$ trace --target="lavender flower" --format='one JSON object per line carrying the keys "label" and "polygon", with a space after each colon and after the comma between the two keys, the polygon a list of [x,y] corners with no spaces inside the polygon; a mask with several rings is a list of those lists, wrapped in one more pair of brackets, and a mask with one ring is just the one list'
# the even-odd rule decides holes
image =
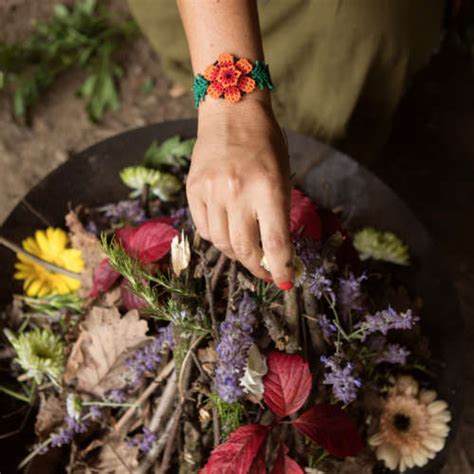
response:
{"label": "lavender flower", "polygon": [[256,305],[246,291],[239,305],[239,309],[237,313],[230,312],[227,316],[225,321],[221,323],[220,328],[221,339],[216,349],[219,356],[215,376],[215,387],[221,399],[228,403],[235,402],[242,394],[242,388],[239,382],[243,375],[247,361],[248,351],[253,341],[252,337],[253,327],[256,321]]}
{"label": "lavender flower", "polygon": [[320,248],[320,244],[317,240],[300,237],[294,240],[294,245],[296,253],[301,259],[305,267],[309,269],[313,269],[320,256],[319,254]]}
{"label": "lavender flower", "polygon": [[145,221],[146,217],[145,213],[138,200],[123,200],[116,203],[106,205],[99,208],[98,210],[103,213],[106,218],[113,224],[118,224],[127,223],[135,225],[139,224]]}
{"label": "lavender flower", "polygon": [[352,311],[359,311],[363,310],[362,302],[363,298],[361,291],[361,283],[367,279],[367,277],[364,272],[361,276],[356,278],[351,271],[348,278],[339,278],[339,288],[337,294],[338,305],[345,316]]}
{"label": "lavender flower", "polygon": [[162,360],[163,353],[166,348],[172,349],[174,346],[173,329],[173,325],[169,324],[167,327],[160,328],[158,336],[154,338],[152,342],[143,348],[136,351],[133,356],[126,360],[126,366],[129,368],[132,381],[132,384],[137,384],[143,380],[147,373],[154,372],[158,370]]}
{"label": "lavender flower", "polygon": [[326,277],[325,273],[322,267],[318,267],[309,277],[309,291],[319,299],[323,298],[324,295],[329,298],[334,305],[335,299],[335,295],[332,289],[332,281]]}
{"label": "lavender flower", "polygon": [[387,344],[384,350],[381,354],[376,360],[377,363],[387,362],[387,363],[404,365],[408,357],[411,353],[408,349],[398,344]]}
{"label": "lavender flower", "polygon": [[90,416],[93,421],[98,421],[103,415],[103,410],[99,407],[96,405],[91,405],[89,408],[89,412]]}
{"label": "lavender flower", "polygon": [[143,453],[148,453],[156,442],[157,441],[157,437],[156,433],[152,431],[147,427],[143,427],[142,434],[138,434],[133,437],[126,440],[126,445],[129,447],[138,447],[139,451]]}
{"label": "lavender flower", "polygon": [[127,400],[127,396],[126,389],[113,389],[109,391],[108,391],[106,395],[107,399],[114,403],[119,403],[117,404],[123,403]]}
{"label": "lavender flower", "polygon": [[74,437],[75,433],[76,434],[86,433],[88,426],[85,421],[78,420],[68,415],[64,418],[65,426],[51,436],[51,447],[59,447],[70,443]]}
{"label": "lavender flower", "polygon": [[330,357],[321,356],[320,359],[328,370],[325,375],[323,383],[327,385],[331,385],[333,394],[336,399],[346,404],[350,403],[356,399],[358,390],[361,385],[361,380],[353,375],[353,365],[348,361],[343,368],[342,358],[334,356]]}
{"label": "lavender flower", "polygon": [[393,308],[389,307],[389,308],[377,312],[373,315],[367,315],[364,320],[355,327],[361,331],[361,338],[363,342],[369,334],[379,332],[386,335],[389,330],[396,329],[407,330],[412,328],[419,319],[410,309],[405,312],[397,313]]}
{"label": "lavender flower", "polygon": [[324,335],[326,338],[330,338],[332,334],[336,332],[337,328],[336,327],[326,315],[322,314],[321,314],[317,316],[317,318],[318,322],[322,330]]}

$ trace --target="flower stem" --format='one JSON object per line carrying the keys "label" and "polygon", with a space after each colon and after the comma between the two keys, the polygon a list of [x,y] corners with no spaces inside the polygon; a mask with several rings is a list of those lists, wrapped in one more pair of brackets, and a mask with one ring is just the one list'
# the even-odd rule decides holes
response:
{"label": "flower stem", "polygon": [[81,275],[80,273],[77,273],[58,266],[50,262],[48,262],[26,251],[17,245],[5,238],[0,235],[0,244],[12,251],[23,255],[35,263],[42,266],[46,269],[56,273],[62,274],[71,278],[80,279]]}

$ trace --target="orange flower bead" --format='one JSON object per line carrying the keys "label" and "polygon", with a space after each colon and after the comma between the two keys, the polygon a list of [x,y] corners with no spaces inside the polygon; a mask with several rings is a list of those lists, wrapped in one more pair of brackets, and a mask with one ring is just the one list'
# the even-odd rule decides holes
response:
{"label": "orange flower bead", "polygon": [[235,66],[231,65],[226,67],[221,67],[217,76],[217,81],[222,84],[224,88],[232,86],[237,86],[238,81],[242,73]]}
{"label": "orange flower bead", "polygon": [[232,86],[228,87],[224,90],[224,96],[225,100],[226,100],[233,103],[240,101],[241,97],[241,93],[237,86]]}
{"label": "orange flower bead", "polygon": [[223,53],[219,55],[218,60],[219,66],[223,67],[228,66],[230,66],[234,64],[234,58],[232,54],[228,53]]}
{"label": "orange flower bead", "polygon": [[215,82],[210,83],[207,90],[208,95],[214,98],[220,98],[224,92],[224,88],[219,82],[213,81]]}
{"label": "orange flower bead", "polygon": [[252,71],[253,67],[253,66],[247,59],[243,58],[242,58],[238,60],[235,65],[237,69],[238,69],[244,74],[248,74]]}
{"label": "orange flower bead", "polygon": [[215,80],[216,79],[219,72],[219,68],[215,65],[211,63],[205,70],[203,75],[205,79],[211,82]]}
{"label": "orange flower bead", "polygon": [[247,93],[247,94],[252,92],[255,89],[256,83],[254,79],[250,77],[246,76],[242,76],[239,80],[237,85],[239,89],[243,92]]}

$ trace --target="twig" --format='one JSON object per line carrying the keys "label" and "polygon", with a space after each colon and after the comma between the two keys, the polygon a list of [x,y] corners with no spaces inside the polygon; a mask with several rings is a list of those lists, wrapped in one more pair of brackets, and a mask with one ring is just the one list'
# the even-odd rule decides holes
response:
{"label": "twig", "polygon": [[150,186],[149,184],[145,184],[142,190],[141,196],[140,199],[141,205],[143,208],[146,216],[149,217],[150,213],[149,204]]}
{"label": "twig", "polygon": [[227,315],[234,310],[234,294],[236,290],[237,272],[237,265],[235,261],[232,261],[230,267],[228,274],[228,302],[227,306],[226,315]]}
{"label": "twig", "polygon": [[48,262],[26,251],[17,245],[5,238],[0,235],[0,244],[12,251],[23,255],[35,263],[42,266],[48,270],[76,279],[81,279],[81,274],[66,269],[58,266],[50,262]]}
{"label": "twig", "polygon": [[[149,431],[157,432],[162,424],[164,416],[167,414],[174,402],[177,390],[176,381],[177,376],[175,370],[169,378],[162,395],[158,406],[152,418],[148,427]],[[146,455],[138,467],[134,470],[134,474],[146,474],[157,458],[160,455],[163,448],[161,440],[161,437],[152,447]],[[169,421],[162,436],[164,436],[173,417]]]}
{"label": "twig", "polygon": [[152,431],[156,432],[162,423],[162,420],[173,404],[177,389],[176,381],[177,377],[176,371],[175,370],[169,378],[161,397],[159,404],[151,420],[148,428]]}
{"label": "twig", "polygon": [[206,268],[204,274],[205,279],[206,291],[206,297],[208,304],[212,327],[213,335],[214,338],[218,343],[219,339],[219,335],[216,315],[214,305],[214,297],[213,292],[211,288],[211,281],[209,272]]}
{"label": "twig", "polygon": [[302,291],[304,310],[303,316],[306,320],[307,325],[310,338],[311,344],[316,351],[318,355],[326,354],[327,348],[321,327],[317,320],[318,308],[318,304],[315,296],[310,292],[308,287],[305,284]]}
{"label": "twig", "polygon": [[204,336],[201,336],[193,341],[186,354],[181,365],[181,369],[179,374],[178,383],[178,388],[181,400],[185,399],[186,393],[187,388],[185,387],[186,381],[189,377],[190,365],[189,363],[191,355],[196,347],[200,344],[199,343],[203,340]]}
{"label": "twig", "polygon": [[223,271],[228,259],[225,255],[226,254],[221,253],[219,257],[217,262],[212,271],[211,282],[210,287],[211,285],[211,289],[214,293],[219,279],[222,274]]}
{"label": "twig", "polygon": [[119,419],[114,428],[117,433],[121,431],[122,429],[134,414],[136,410],[145,403],[145,402],[159,386],[171,373],[174,368],[174,362],[172,359],[163,369],[160,373],[141,394],[139,398],[135,402],[135,404],[126,411],[123,416]]}
{"label": "twig", "polygon": [[185,401],[187,401],[183,398],[179,403],[177,407],[173,416],[173,422],[168,439],[166,445],[160,469],[160,474],[165,474],[168,470],[172,455],[176,447],[175,439],[177,435]]}
{"label": "twig", "polygon": [[300,325],[299,318],[300,320],[297,288],[292,289],[284,292],[284,309],[285,307],[284,315],[286,326],[288,330],[288,343],[285,349],[287,353],[296,353],[300,348],[299,338],[300,334]]}
{"label": "twig", "polygon": [[216,404],[213,404],[212,410],[213,422],[213,431],[214,447],[217,447],[220,443],[220,421],[218,411]]}
{"label": "twig", "polygon": [[289,337],[287,331],[279,313],[279,312],[272,310],[272,307],[263,310],[262,316],[264,324],[267,329],[269,335],[274,342],[277,349],[280,350],[285,350],[288,343]]}

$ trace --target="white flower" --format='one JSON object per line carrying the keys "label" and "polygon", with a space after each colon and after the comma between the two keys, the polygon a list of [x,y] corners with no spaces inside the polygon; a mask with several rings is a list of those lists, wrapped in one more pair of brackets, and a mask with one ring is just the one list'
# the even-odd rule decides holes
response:
{"label": "white flower", "polygon": [[171,244],[171,253],[172,267],[175,274],[179,277],[182,271],[186,269],[189,265],[191,257],[191,252],[189,242],[186,236],[182,230],[181,236],[181,240],[178,235],[174,237]]}
{"label": "white flower", "polygon": [[[293,262],[292,260],[294,271],[294,285],[297,287],[301,286],[304,281],[306,277],[306,268],[301,258],[294,253],[293,258]],[[267,257],[263,255],[260,262],[260,266],[264,268],[265,270],[270,271],[270,269]]]}
{"label": "white flower", "polygon": [[256,345],[253,343],[248,352],[248,359],[244,374],[240,380],[240,385],[244,388],[244,392],[253,396],[258,400],[262,400],[264,391],[263,378],[267,373],[268,369],[265,356],[262,355]]}
{"label": "white flower", "polygon": [[400,472],[404,472],[407,468],[422,467],[435,457],[437,452],[443,449],[450,429],[448,424],[451,418],[447,403],[436,399],[436,392],[428,390],[418,390],[418,384],[410,377],[405,377],[401,380],[397,380],[386,401],[380,420],[379,432],[370,437],[368,443],[375,448],[376,459],[383,460],[386,466],[393,470],[398,468]]}
{"label": "white flower", "polygon": [[69,394],[66,401],[67,412],[70,417],[74,419],[79,420],[81,415],[82,407],[82,402],[79,396],[75,394]]}

